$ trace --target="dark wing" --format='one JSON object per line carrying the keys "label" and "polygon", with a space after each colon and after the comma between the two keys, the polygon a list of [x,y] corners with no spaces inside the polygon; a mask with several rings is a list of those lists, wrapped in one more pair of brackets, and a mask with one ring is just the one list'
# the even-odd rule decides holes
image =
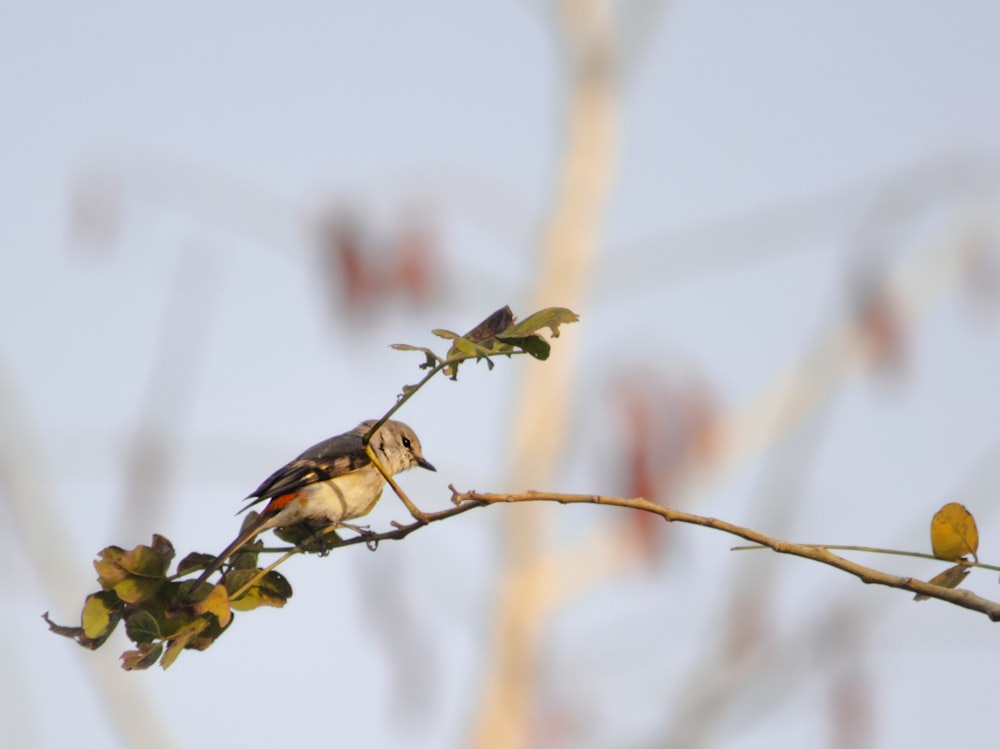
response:
{"label": "dark wing", "polygon": [[307,485],[321,481],[325,481],[357,470],[369,464],[370,460],[365,452],[360,433],[349,432],[328,439],[309,448],[294,460],[276,471],[263,481],[259,487],[247,497],[249,507],[262,501],[292,493]]}

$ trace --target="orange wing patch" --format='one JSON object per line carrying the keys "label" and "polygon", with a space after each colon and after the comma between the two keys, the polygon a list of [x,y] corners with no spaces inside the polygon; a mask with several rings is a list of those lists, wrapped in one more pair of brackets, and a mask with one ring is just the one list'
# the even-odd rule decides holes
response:
{"label": "orange wing patch", "polygon": [[273,515],[289,504],[299,496],[298,493],[289,493],[271,499],[261,514],[263,516]]}

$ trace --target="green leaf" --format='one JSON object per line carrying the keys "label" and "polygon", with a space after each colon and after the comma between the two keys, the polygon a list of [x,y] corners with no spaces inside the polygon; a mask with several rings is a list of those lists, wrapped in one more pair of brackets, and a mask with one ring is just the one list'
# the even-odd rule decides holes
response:
{"label": "green leaf", "polygon": [[84,636],[91,640],[105,640],[121,618],[121,602],[115,594],[109,591],[103,591],[87,596],[82,613],[82,628]]}
{"label": "green leaf", "polygon": [[114,585],[127,578],[129,574],[119,563],[121,557],[125,554],[125,550],[116,546],[109,546],[99,552],[99,558],[92,563],[98,574],[98,581],[105,590],[112,589]]}
{"label": "green leaf", "polygon": [[262,586],[268,588],[274,595],[279,596],[287,600],[292,596],[293,592],[291,585],[283,575],[275,570],[272,570],[265,575],[261,583]]}
{"label": "green leaf", "polygon": [[324,553],[342,544],[343,540],[335,530],[336,526],[332,524],[326,527],[312,527],[308,524],[302,523],[275,529],[274,533],[279,538],[307,553]]}
{"label": "green leaf", "polygon": [[300,523],[274,529],[274,535],[278,538],[294,546],[299,546],[302,542],[314,537],[314,533],[308,526],[308,524]]}
{"label": "green leaf", "polygon": [[448,365],[443,369],[444,373],[454,381],[457,377],[458,366],[464,361],[473,358],[477,361],[485,360],[489,369],[493,370],[494,364],[490,358],[492,355],[510,352],[511,348],[505,344],[497,344],[492,339],[489,347],[471,340],[465,337],[459,336],[454,339],[453,344],[447,354]]}
{"label": "green leaf", "polygon": [[163,651],[163,647],[162,643],[142,643],[137,650],[127,651],[121,655],[122,667],[125,671],[140,670],[145,670],[154,665],[161,655]]}
{"label": "green leaf", "polygon": [[480,357],[489,355],[491,352],[479,344],[465,337],[459,336],[454,339],[452,348],[449,352],[448,359],[451,359],[455,352],[468,357]]}
{"label": "green leaf", "polygon": [[259,513],[255,511],[248,512],[243,521],[240,528],[240,534],[246,531],[259,519]]}
{"label": "green leaf", "polygon": [[79,645],[92,650],[101,646],[114,630],[122,616],[122,602],[110,591],[101,591],[87,597],[81,616],[82,627],[69,627],[56,624],[49,617],[47,611],[43,616],[51,631],[56,634],[74,639]]}
{"label": "green leaf", "polygon": [[251,544],[233,555],[230,560],[230,566],[236,569],[257,569],[259,553],[263,546],[262,541],[259,544]]}
{"label": "green leaf", "polygon": [[128,577],[113,586],[114,593],[123,601],[130,604],[137,604],[152,599],[163,584],[164,579],[150,579],[142,577]]}
{"label": "green leaf", "polygon": [[169,566],[170,558],[165,557],[155,549],[149,546],[139,545],[133,549],[122,554],[116,562],[131,575],[149,578],[163,578]]}
{"label": "green leaf", "polygon": [[150,643],[163,637],[159,625],[155,617],[146,610],[140,609],[128,615],[125,620],[125,630],[130,639],[139,644]]}
{"label": "green leaf", "polygon": [[402,351],[414,351],[424,353],[425,357],[425,362],[419,366],[422,369],[430,369],[437,365],[441,360],[435,352],[428,348],[406,344],[393,344],[389,348]]}
{"label": "green leaf", "polygon": [[540,360],[546,360],[549,356],[551,348],[550,344],[541,337],[537,335],[531,335],[523,337],[517,337],[502,335],[498,339],[515,347],[524,351],[533,357]]}
{"label": "green leaf", "polygon": [[214,555],[196,552],[192,552],[186,556],[178,563],[177,572],[178,575],[184,575],[207,568],[215,559]]}
{"label": "green leaf", "polygon": [[211,646],[220,635],[227,629],[229,625],[225,627],[220,626],[216,618],[210,618],[207,626],[203,629],[194,637],[190,639],[186,646],[187,648],[201,651],[206,649]]}
{"label": "green leaf", "polygon": [[138,603],[152,597],[165,580],[165,575],[174,551],[161,536],[159,542],[154,536],[154,542],[159,548],[140,545],[129,551],[113,546],[103,549],[94,563],[102,589],[113,590],[125,603]]}
{"label": "green leaf", "polygon": [[226,572],[222,579],[222,583],[230,596],[252,580],[258,574],[259,569],[255,568],[253,569],[233,569]]}
{"label": "green leaf", "polygon": [[204,583],[195,590],[193,580],[179,582],[172,582],[163,586],[155,598],[142,603],[142,609],[154,616],[162,638],[169,638],[175,635],[194,620],[193,604],[210,593],[213,587],[210,583]]}
{"label": "green leaf", "polygon": [[566,308],[546,308],[530,315],[522,321],[503,330],[501,334],[504,337],[524,337],[535,333],[541,329],[546,327],[550,329],[552,337],[559,337],[559,325],[577,322],[580,318],[577,314]]}
{"label": "green leaf", "polygon": [[262,606],[283,607],[292,594],[292,588],[285,578],[279,572],[271,571],[257,584],[253,586],[244,594],[231,602],[233,610],[248,611]]}
{"label": "green leaf", "polygon": [[204,630],[208,627],[210,623],[207,617],[201,617],[194,620],[179,631],[168,643],[166,650],[161,660],[161,666],[164,670],[174,663],[180,652],[184,648]]}

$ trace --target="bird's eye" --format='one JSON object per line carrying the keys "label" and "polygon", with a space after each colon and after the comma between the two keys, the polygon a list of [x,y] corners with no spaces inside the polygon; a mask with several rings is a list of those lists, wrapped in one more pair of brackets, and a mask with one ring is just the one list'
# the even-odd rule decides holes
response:
{"label": "bird's eye", "polygon": [[405,448],[410,448],[411,446],[411,442],[408,437],[403,437],[402,439],[402,443]]}

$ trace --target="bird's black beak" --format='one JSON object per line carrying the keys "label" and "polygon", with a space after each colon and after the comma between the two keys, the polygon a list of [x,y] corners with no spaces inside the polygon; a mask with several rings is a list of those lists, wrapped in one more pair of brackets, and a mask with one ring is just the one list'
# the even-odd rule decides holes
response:
{"label": "bird's black beak", "polygon": [[418,465],[428,470],[436,472],[436,468],[428,461],[422,457],[417,457],[417,461]]}

